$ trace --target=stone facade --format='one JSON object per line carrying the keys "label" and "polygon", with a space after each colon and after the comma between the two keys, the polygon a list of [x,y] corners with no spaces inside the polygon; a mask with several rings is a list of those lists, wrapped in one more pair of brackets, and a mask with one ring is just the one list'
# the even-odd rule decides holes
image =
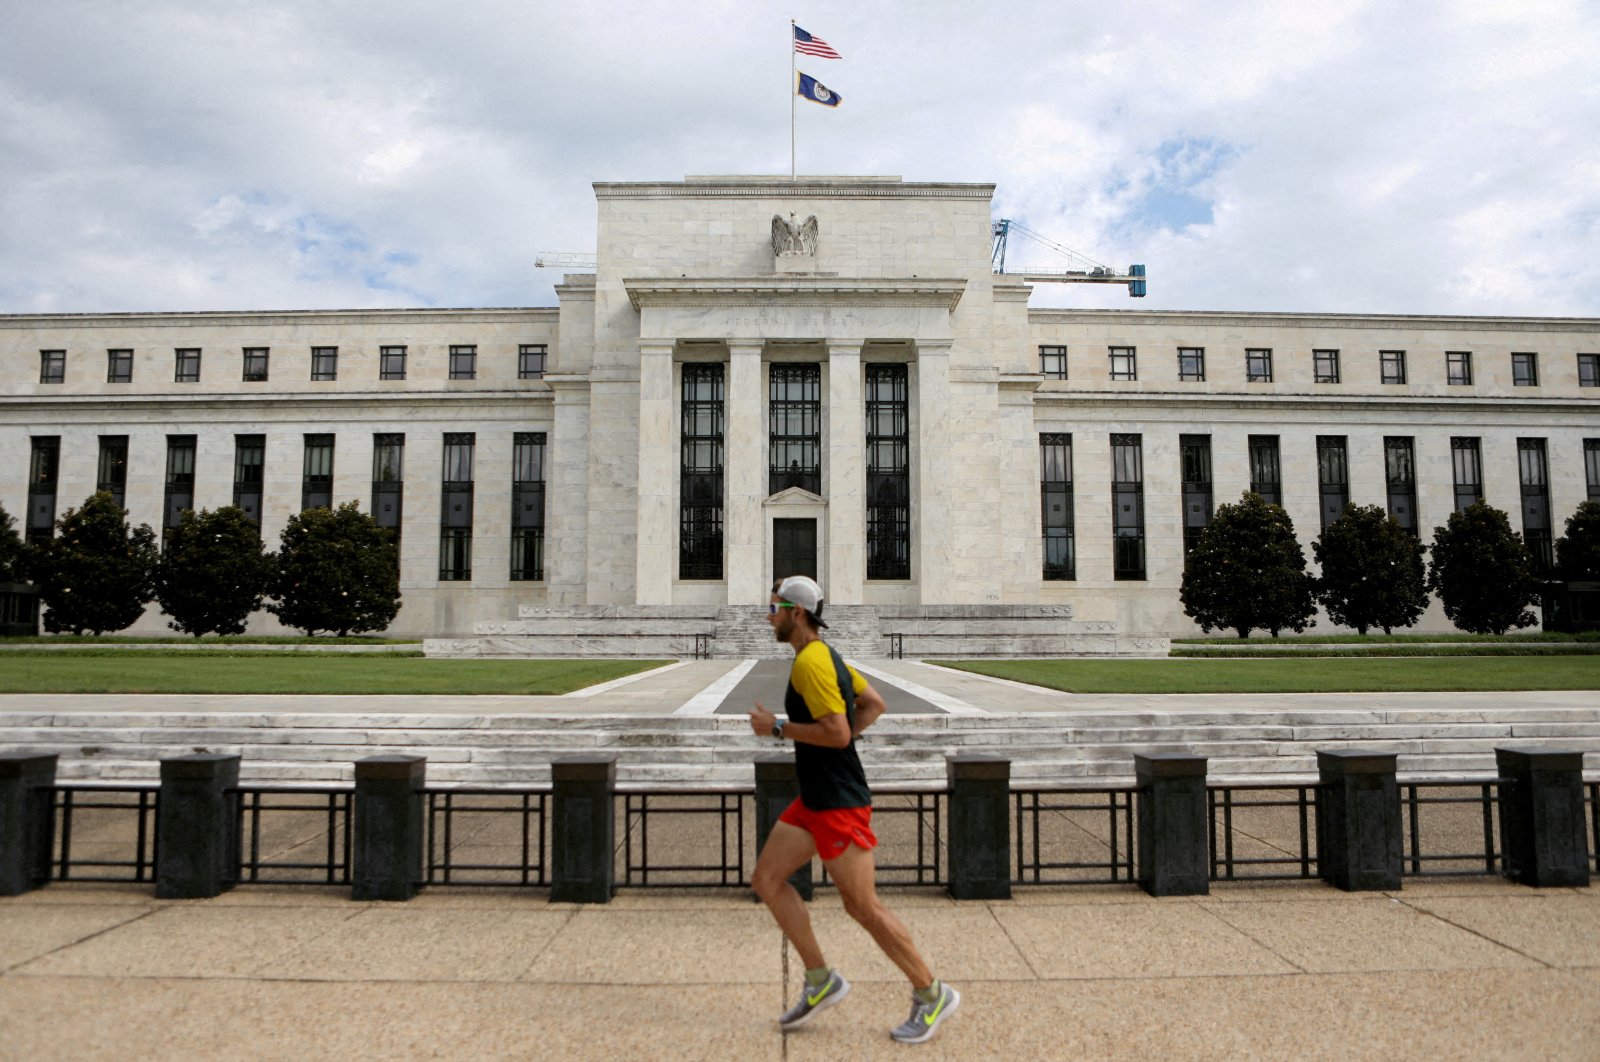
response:
{"label": "stone facade", "polygon": [[[1209,438],[1214,504],[1235,500],[1250,483],[1249,436],[1277,438],[1283,501],[1307,543],[1320,530],[1317,436],[1346,438],[1351,501],[1386,503],[1384,437],[1413,440],[1417,523],[1426,539],[1454,508],[1451,437],[1480,439],[1484,496],[1522,525],[1518,439],[1544,440],[1552,529],[1600,487],[1584,441],[1600,438],[1600,387],[1580,386],[1580,355],[1600,353],[1600,320],[1029,309],[1029,284],[990,272],[991,185],[906,183],[892,178],[690,178],[679,183],[599,184],[596,272],[564,277],[555,308],[0,316],[0,503],[21,520],[28,504],[32,439],[60,438],[55,511],[79,504],[96,486],[100,436],[128,436],[126,503],[134,520],[162,525],[168,436],[196,436],[194,506],[214,508],[232,502],[236,434],[266,435],[262,525],[269,544],[301,500],[305,434],[335,435],[333,499],[372,505],[374,434],[405,434],[400,633],[455,639],[503,634],[522,608],[569,610],[631,605],[704,614],[765,600],[778,528],[810,530],[817,573],[834,605],[875,606],[884,617],[990,608],[1069,606],[1074,620],[1134,638],[1192,633],[1176,599],[1183,555],[1180,435]],[[684,464],[681,443],[685,366],[721,365],[720,576],[681,578]],[[871,500],[865,376],[877,364],[905,365],[908,565],[900,578],[874,577],[867,528]],[[820,471],[816,488],[770,489],[769,373],[784,364],[817,365]],[[511,580],[513,434],[544,433],[544,567],[540,579]],[[474,433],[471,578],[439,578],[444,433]],[[1074,579],[1043,579],[1040,433],[1071,436]],[[1114,578],[1111,438],[1137,435],[1142,461],[1144,578]],[[1338,350],[1339,382],[1317,381],[1313,350]],[[1203,349],[1204,379],[1180,378],[1178,348]],[[175,380],[177,350],[201,350],[199,381]],[[1447,382],[1447,352],[1470,352],[1471,384]],[[312,348],[337,349],[335,378],[313,379]],[[1247,350],[1270,350],[1270,380],[1247,379]],[[266,379],[244,380],[245,350],[269,351]],[[1403,351],[1404,382],[1383,382],[1381,351]],[[405,348],[404,378],[383,378],[382,348]],[[1513,381],[1513,355],[1537,355],[1537,384]],[[110,350],[133,351],[127,380],[109,380]],[[519,372],[519,352],[544,348],[542,372]],[[473,349],[473,374],[452,373],[452,349]],[[781,239],[774,218],[799,232],[814,215],[816,237]],[[1040,347],[1065,349],[1046,374]],[[44,351],[64,351],[60,383]],[[1421,628],[1448,629],[1435,605]],[[136,629],[159,632],[163,620],[152,611]]]}

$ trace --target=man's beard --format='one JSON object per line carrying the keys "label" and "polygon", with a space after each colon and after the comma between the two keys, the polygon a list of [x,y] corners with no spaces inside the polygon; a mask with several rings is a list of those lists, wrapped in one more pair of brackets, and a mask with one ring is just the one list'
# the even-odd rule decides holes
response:
{"label": "man's beard", "polygon": [[781,625],[774,628],[775,641],[782,643],[789,641],[789,633]]}

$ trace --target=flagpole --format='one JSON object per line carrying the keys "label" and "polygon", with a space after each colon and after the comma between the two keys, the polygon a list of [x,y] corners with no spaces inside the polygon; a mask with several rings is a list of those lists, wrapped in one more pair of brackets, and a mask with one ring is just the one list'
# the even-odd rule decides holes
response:
{"label": "flagpole", "polygon": [[791,76],[789,80],[789,96],[791,100],[791,182],[797,181],[796,160],[796,132],[797,104],[795,46],[794,47],[796,21],[791,18],[791,31],[788,44],[788,48],[791,59]]}

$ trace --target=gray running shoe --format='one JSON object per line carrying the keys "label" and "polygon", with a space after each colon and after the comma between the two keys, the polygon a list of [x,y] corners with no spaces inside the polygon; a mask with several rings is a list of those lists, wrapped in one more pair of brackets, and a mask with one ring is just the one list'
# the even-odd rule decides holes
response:
{"label": "gray running shoe", "polygon": [[890,1034],[894,1040],[903,1043],[922,1043],[932,1038],[942,1022],[950,1016],[959,1006],[961,997],[955,989],[947,984],[941,984],[941,991],[938,999],[932,1003],[924,1003],[914,995],[912,1008],[907,1021],[892,1030]]}
{"label": "gray running shoe", "polygon": [[850,984],[835,969],[821,986],[814,989],[807,985],[803,986],[800,1000],[779,1018],[780,1029],[787,1031],[801,1027],[822,1011],[840,1002],[850,992]]}

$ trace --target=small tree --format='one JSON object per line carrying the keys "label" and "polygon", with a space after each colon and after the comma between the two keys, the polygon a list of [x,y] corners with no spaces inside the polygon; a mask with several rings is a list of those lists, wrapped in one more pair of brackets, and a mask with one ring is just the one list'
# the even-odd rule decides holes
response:
{"label": "small tree", "polygon": [[343,635],[384,629],[392,622],[401,605],[392,535],[351,502],[333,509],[315,508],[291,517],[282,533],[276,573],[268,590],[272,601],[266,608],[287,625],[314,635],[321,630]]}
{"label": "small tree", "polygon": [[27,570],[48,610],[44,617],[44,628],[51,633],[97,634],[125,629],[139,618],[154,595],[154,575],[159,559],[155,535],[145,523],[130,529],[126,510],[116,504],[109,492],[99,492],[88,498],[80,509],[68,509],[57,522],[55,537],[30,547]]}
{"label": "small tree", "polygon": [[1600,580],[1600,502],[1584,501],[1566,522],[1564,535],[1555,543],[1558,570],[1562,578],[1569,581],[1589,581]]}
{"label": "small tree", "polygon": [[1370,627],[1379,627],[1388,635],[1396,627],[1410,627],[1427,608],[1425,546],[1380,507],[1347,505],[1341,517],[1329,526],[1311,546],[1322,573],[1316,581],[1316,595],[1331,620],[1365,635]]}
{"label": "small tree", "polygon": [[1506,513],[1481,501],[1450,516],[1445,526],[1435,528],[1427,587],[1438,595],[1445,614],[1458,628],[1467,632],[1502,634],[1511,628],[1532,625],[1536,617],[1527,607],[1540,601],[1540,581],[1533,575],[1531,555],[1521,537],[1512,530]]}
{"label": "small tree", "polygon": [[26,552],[23,541],[15,525],[15,519],[0,505],[0,583],[24,582],[26,578],[25,565]]}
{"label": "small tree", "polygon": [[1315,613],[1311,579],[1305,571],[1305,556],[1286,510],[1266,502],[1258,495],[1247,491],[1236,505],[1221,504],[1188,556],[1179,597],[1186,613],[1208,633],[1214,628],[1232,629],[1245,639],[1253,628],[1264,628],[1275,637],[1285,628],[1303,632]]}
{"label": "small tree", "polygon": [[213,511],[184,511],[180,523],[173,529],[156,576],[156,599],[170,618],[169,627],[198,637],[213,632],[226,635],[243,633],[251,613],[260,608],[268,583],[275,570],[274,558],[265,552],[256,526],[238,507],[228,506]]}

